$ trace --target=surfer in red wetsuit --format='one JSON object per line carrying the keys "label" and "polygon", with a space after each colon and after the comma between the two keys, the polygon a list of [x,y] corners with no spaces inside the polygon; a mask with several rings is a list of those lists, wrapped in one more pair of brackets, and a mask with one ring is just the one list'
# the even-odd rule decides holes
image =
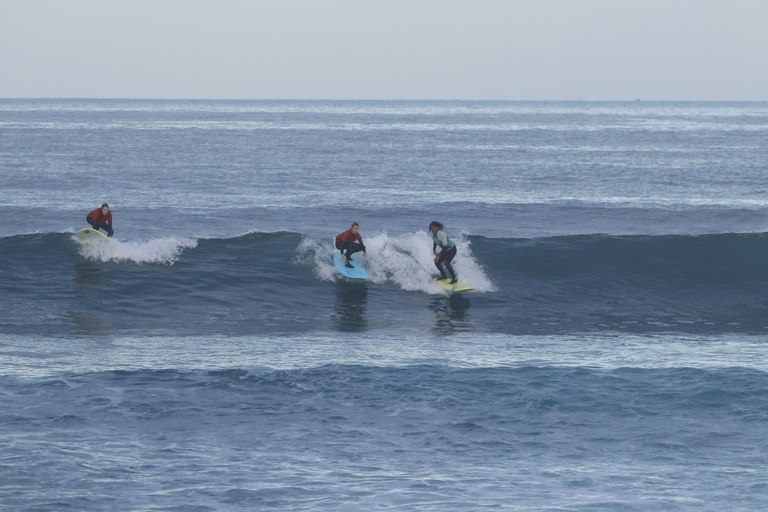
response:
{"label": "surfer in red wetsuit", "polygon": [[112,237],[114,233],[112,226],[112,215],[109,209],[109,205],[105,203],[101,207],[94,210],[88,214],[86,220],[97,232],[100,229],[104,229],[107,233],[107,237]]}
{"label": "surfer in red wetsuit", "polygon": [[342,261],[346,261],[345,266],[349,268],[354,268],[350,262],[352,261],[351,254],[362,251],[364,256],[367,257],[367,253],[361,236],[358,232],[360,226],[355,222],[351,225],[350,229],[338,235],[335,239],[335,247],[341,251],[342,255],[341,257]]}

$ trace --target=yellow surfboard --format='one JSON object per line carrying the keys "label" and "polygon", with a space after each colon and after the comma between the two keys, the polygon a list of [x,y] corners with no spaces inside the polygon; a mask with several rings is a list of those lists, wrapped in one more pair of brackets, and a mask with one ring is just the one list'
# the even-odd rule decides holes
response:
{"label": "yellow surfboard", "polygon": [[442,288],[450,292],[461,292],[475,289],[471,286],[463,282],[459,281],[453,284],[449,284],[450,280],[449,279],[443,280],[439,280],[435,279],[436,284]]}
{"label": "yellow surfboard", "polygon": [[98,231],[91,228],[83,228],[78,232],[77,237],[80,242],[108,242],[110,238]]}

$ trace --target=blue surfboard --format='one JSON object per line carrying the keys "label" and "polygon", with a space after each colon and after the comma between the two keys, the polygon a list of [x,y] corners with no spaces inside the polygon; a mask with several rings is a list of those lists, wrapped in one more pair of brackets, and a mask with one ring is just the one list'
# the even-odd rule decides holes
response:
{"label": "blue surfboard", "polygon": [[345,262],[341,261],[341,254],[336,252],[333,256],[333,261],[335,266],[340,273],[347,277],[355,279],[370,279],[369,276],[359,263],[353,259],[352,264],[353,268],[346,267]]}

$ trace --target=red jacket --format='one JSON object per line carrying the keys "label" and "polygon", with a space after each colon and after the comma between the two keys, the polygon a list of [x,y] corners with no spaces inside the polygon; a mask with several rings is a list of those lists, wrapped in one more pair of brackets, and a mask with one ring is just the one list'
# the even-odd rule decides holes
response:
{"label": "red jacket", "polygon": [[92,218],[101,225],[107,222],[112,222],[112,213],[109,211],[105,217],[102,213],[101,208],[97,208],[88,214],[87,217]]}
{"label": "red jacket", "polygon": [[352,242],[357,241],[361,244],[363,244],[363,240],[359,233],[354,235],[351,232],[351,230],[348,230],[338,235],[335,239],[335,242]]}

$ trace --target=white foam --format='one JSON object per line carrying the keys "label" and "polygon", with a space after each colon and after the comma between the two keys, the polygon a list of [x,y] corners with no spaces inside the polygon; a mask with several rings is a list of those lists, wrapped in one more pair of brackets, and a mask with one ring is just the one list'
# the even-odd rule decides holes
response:
{"label": "white foam", "polygon": [[89,259],[105,262],[120,262],[131,261],[139,264],[158,263],[172,265],[185,248],[193,248],[197,246],[197,240],[185,238],[160,238],[144,242],[136,241],[120,241],[112,238],[108,243],[100,242],[92,242],[80,243],[79,251],[82,256]]}
{"label": "white foam", "polygon": [[[403,290],[418,291],[433,294],[447,293],[434,283],[433,279],[437,274],[432,251],[432,239],[424,232],[417,232],[394,237],[384,233],[364,238],[368,256],[367,258],[358,253],[354,257],[368,273],[374,283],[392,282]],[[477,292],[487,292],[496,290],[471,251],[471,243],[464,234],[452,239],[459,250],[452,264],[460,280],[474,287]],[[315,275],[323,281],[332,281],[341,278],[331,260],[334,249],[332,241],[326,243],[316,240],[305,238],[297,249],[298,261],[313,266]]]}
{"label": "white foam", "polygon": [[318,240],[304,237],[296,250],[296,262],[310,266],[313,270],[314,274],[322,281],[333,281],[341,277],[334,265],[331,258],[334,250],[332,242],[323,243]]}

